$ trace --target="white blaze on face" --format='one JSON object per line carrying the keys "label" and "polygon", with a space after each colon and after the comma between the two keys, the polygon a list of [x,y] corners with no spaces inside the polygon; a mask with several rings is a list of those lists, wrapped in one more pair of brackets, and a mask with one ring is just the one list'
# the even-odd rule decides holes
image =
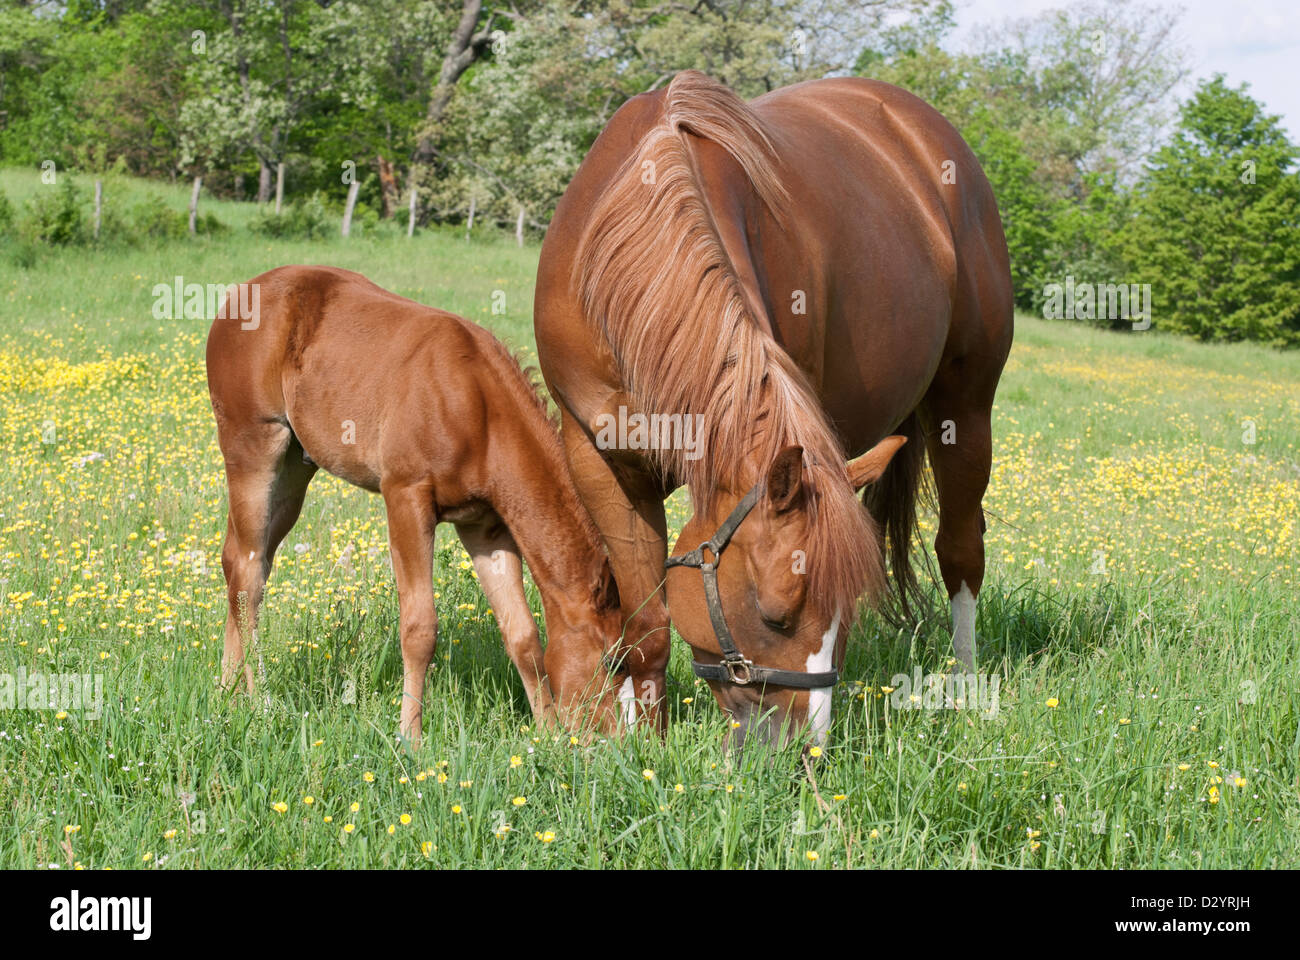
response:
{"label": "white blaze on face", "polygon": [[957,594],[951,598],[953,623],[953,644],[956,657],[970,670],[974,670],[976,653],[975,628],[976,600],[966,583],[963,581]]}
{"label": "white blaze on face", "polygon": [[629,727],[635,724],[637,711],[636,710],[637,701],[634,690],[632,677],[628,676],[619,689],[618,697],[622,710],[624,720]]}
{"label": "white blaze on face", "polygon": [[[831,687],[814,688],[809,692],[807,717],[814,739],[818,745],[823,745],[827,738],[831,717]],[[829,672],[833,667],[834,654],[841,613],[837,611],[829,628],[823,636],[820,649],[808,656],[806,663],[806,671],[810,673]]]}

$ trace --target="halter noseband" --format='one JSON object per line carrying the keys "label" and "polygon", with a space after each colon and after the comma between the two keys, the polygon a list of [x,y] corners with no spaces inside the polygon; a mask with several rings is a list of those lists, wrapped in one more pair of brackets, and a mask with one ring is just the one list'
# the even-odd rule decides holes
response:
{"label": "halter noseband", "polygon": [[[782,670],[756,665],[740,653],[724,617],[717,579],[717,567],[723,552],[738,528],[756,504],[764,486],[760,480],[741,500],[711,538],[690,552],[667,558],[665,568],[677,566],[696,568],[701,571],[708,613],[722,653],[721,664],[704,664],[692,659],[693,671],[697,677],[742,686],[754,684],[809,689],[833,686],[838,682],[838,670],[818,673]],[[711,561],[705,558],[706,549],[714,556]]]}

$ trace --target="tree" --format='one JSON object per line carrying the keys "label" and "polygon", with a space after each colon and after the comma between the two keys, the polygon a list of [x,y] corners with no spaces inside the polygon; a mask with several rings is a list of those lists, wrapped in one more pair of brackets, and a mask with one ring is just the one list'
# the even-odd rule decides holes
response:
{"label": "tree", "polygon": [[315,104],[333,90],[340,77],[339,51],[344,50],[357,9],[348,3],[328,6],[284,0],[262,3],[251,0],[216,0],[211,8],[225,29],[196,41],[205,47],[192,68],[192,79],[199,92],[187,101],[182,111],[184,163],[203,169],[245,150],[253,152],[259,167],[258,202],[269,200],[273,168],[285,159],[297,128],[311,116]]}
{"label": "tree", "polygon": [[1183,105],[1173,139],[1154,154],[1136,191],[1134,218],[1120,236],[1121,248],[1137,278],[1152,284],[1156,324],[1207,340],[1257,339],[1279,345],[1300,343],[1300,175],[1295,168],[1300,149],[1288,140],[1277,116],[1268,114],[1247,92],[1248,84],[1232,89],[1221,74],[1200,83],[1193,97]]}

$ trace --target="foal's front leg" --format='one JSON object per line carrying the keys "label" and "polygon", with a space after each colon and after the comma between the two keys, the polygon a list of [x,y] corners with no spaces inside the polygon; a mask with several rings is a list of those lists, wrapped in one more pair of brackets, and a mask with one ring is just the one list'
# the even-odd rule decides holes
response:
{"label": "foal's front leg", "polygon": [[418,749],[421,741],[423,696],[426,676],[436,646],[437,618],[432,586],[432,561],[436,516],[432,487],[428,482],[387,486],[382,488],[387,511],[391,557],[399,595],[401,645],[404,675],[400,730],[413,749]]}

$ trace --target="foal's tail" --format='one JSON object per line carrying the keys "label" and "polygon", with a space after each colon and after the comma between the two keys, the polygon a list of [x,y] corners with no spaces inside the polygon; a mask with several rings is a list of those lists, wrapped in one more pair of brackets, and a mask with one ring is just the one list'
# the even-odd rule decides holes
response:
{"label": "foal's tail", "polygon": [[891,460],[883,475],[864,490],[864,503],[879,527],[882,535],[882,551],[887,552],[892,580],[890,592],[881,605],[880,612],[892,625],[899,626],[914,622],[918,610],[927,604],[911,562],[911,551],[916,529],[917,503],[919,497],[928,505],[933,503],[933,489],[924,472],[926,448],[917,415],[913,411],[894,432],[906,436],[908,440]]}

